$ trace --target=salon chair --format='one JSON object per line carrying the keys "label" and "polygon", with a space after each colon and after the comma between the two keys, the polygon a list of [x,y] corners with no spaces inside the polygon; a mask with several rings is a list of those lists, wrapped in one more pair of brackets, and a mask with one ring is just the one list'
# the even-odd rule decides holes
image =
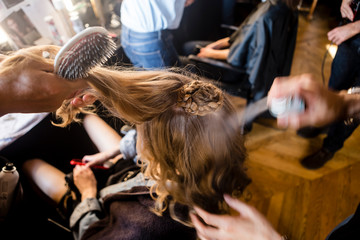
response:
{"label": "salon chair", "polygon": [[295,47],[298,24],[298,14],[296,10],[292,10],[283,3],[279,3],[270,6],[266,11],[259,14],[260,7],[250,15],[257,15],[256,20],[248,24],[242,24],[237,31],[237,37],[232,43],[227,61],[222,61],[206,58],[201,58],[194,55],[188,56],[189,61],[202,71],[203,75],[215,80],[219,87],[233,95],[242,97],[246,99],[248,104],[258,100],[266,96],[272,84],[275,77],[289,75],[290,73],[293,55]]}

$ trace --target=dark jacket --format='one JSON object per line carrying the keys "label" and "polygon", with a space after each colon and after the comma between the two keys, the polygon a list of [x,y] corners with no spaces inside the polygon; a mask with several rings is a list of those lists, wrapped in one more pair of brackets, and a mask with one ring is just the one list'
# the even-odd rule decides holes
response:
{"label": "dark jacket", "polygon": [[[149,194],[149,190],[145,187],[135,187],[126,192],[122,192],[106,196],[104,200],[104,206],[106,213],[106,217],[92,224],[84,234],[82,239],[104,240],[108,239],[113,240],[119,239],[124,240],[153,240],[170,239],[175,240],[192,239],[196,239],[196,231],[172,219],[167,211],[160,217],[149,210],[154,206],[154,201]],[[187,209],[179,206],[176,210],[177,215],[187,216]]]}
{"label": "dark jacket", "polygon": [[232,66],[245,70],[248,75],[248,80],[252,87],[253,100],[257,100],[267,95],[275,77],[289,75],[296,41],[298,18],[297,12],[290,9],[283,3],[279,2],[274,5],[268,1],[260,4],[255,12],[249,16],[257,16],[254,21],[247,22],[240,27],[230,38],[231,48],[227,60]]}

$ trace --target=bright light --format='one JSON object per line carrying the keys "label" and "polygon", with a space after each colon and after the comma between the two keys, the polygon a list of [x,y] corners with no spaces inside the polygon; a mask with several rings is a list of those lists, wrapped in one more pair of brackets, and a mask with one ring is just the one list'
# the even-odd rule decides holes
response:
{"label": "bright light", "polygon": [[72,11],[74,7],[72,1],[73,0],[61,0],[63,1],[65,5],[67,10],[70,11]]}
{"label": "bright light", "polygon": [[326,48],[332,58],[334,59],[335,55],[336,55],[337,49],[338,48],[337,45],[333,44],[332,45],[328,44],[327,43]]}
{"label": "bright light", "polygon": [[2,44],[8,42],[9,39],[8,36],[4,30],[0,27],[0,44]]}

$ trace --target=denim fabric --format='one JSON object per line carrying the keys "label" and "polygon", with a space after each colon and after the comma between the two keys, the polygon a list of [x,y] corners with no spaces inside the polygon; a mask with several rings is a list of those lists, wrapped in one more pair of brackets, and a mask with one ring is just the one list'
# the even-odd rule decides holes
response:
{"label": "denim fabric", "polygon": [[359,69],[360,63],[360,36],[356,36],[356,37],[349,40],[339,45],[337,52],[332,64],[331,69],[331,75],[329,81],[329,88],[335,90],[346,90],[352,87],[356,86],[360,86],[360,67]]}
{"label": "denim fabric", "polygon": [[131,30],[127,28],[123,24],[121,35],[121,43],[125,53],[135,67],[141,67],[147,69],[152,69],[168,67],[176,66],[179,62],[178,55],[172,41],[172,36],[168,30],[164,30],[160,31],[145,33],[139,33]]}
{"label": "denim fabric", "polygon": [[[360,36],[358,35],[353,38],[339,45],[337,52],[332,64],[330,80],[329,81],[329,88],[335,90],[346,90],[352,87],[360,86]],[[359,124],[355,123],[349,125],[345,125],[342,121],[333,124],[329,127],[328,134],[323,143],[323,147],[327,149],[332,152],[335,152],[342,148],[346,139],[352,134]]]}

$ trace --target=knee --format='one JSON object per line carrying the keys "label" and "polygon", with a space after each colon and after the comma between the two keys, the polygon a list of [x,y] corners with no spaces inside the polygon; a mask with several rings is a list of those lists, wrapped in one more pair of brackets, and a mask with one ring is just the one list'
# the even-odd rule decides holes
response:
{"label": "knee", "polygon": [[31,177],[34,173],[35,175],[36,169],[37,169],[47,163],[44,161],[40,159],[31,159],[26,161],[25,161],[22,166],[22,170],[26,175]]}

